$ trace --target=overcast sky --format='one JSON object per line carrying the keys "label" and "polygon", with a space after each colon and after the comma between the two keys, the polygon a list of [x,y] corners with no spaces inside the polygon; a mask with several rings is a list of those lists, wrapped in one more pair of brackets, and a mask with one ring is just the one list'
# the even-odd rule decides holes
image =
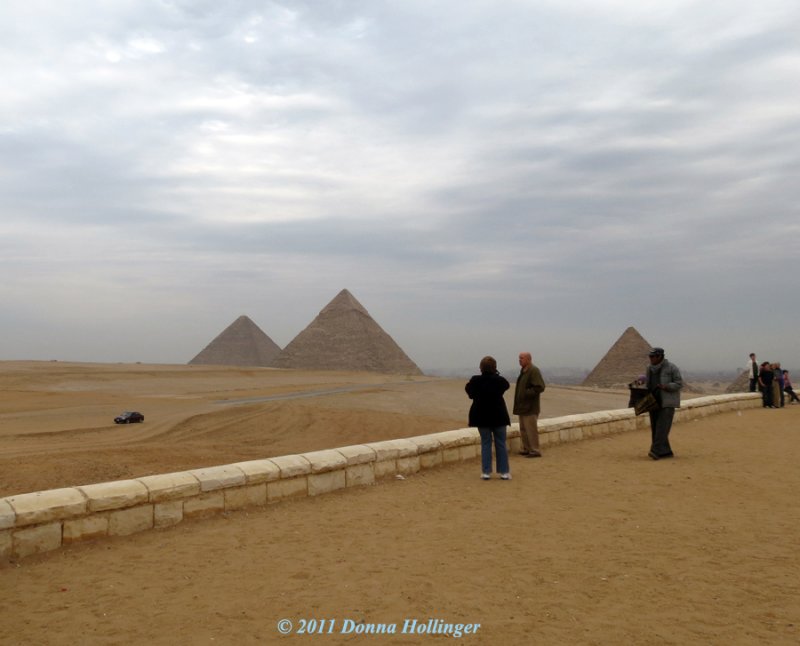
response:
{"label": "overcast sky", "polygon": [[800,369],[800,4],[795,0],[519,0],[249,2],[230,0],[2,0],[0,12],[0,359],[186,363],[240,314],[247,314],[282,348],[346,287],[423,370],[475,366],[485,353],[496,356],[502,370],[514,370],[518,351],[529,349],[538,365],[592,368],[630,324],[687,370],[743,368],[748,352]]}

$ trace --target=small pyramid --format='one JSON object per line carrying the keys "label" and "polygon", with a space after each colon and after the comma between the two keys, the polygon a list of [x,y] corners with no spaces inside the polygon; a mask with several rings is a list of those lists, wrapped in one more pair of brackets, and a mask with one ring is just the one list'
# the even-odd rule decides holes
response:
{"label": "small pyramid", "polygon": [[292,340],[273,362],[274,366],[280,368],[329,370],[352,370],[394,374],[423,374],[419,368],[396,343],[372,318],[367,311],[348,290],[344,289],[325,307],[311,323]]}
{"label": "small pyramid", "polygon": [[243,366],[271,366],[274,359],[280,352],[281,348],[255,324],[248,316],[240,316],[207,345],[202,351],[189,362],[190,365],[220,365]]}
{"label": "small pyramid", "polygon": [[624,388],[638,376],[645,373],[648,363],[648,352],[652,346],[646,341],[634,327],[628,327],[600,361],[580,385],[607,388]]}

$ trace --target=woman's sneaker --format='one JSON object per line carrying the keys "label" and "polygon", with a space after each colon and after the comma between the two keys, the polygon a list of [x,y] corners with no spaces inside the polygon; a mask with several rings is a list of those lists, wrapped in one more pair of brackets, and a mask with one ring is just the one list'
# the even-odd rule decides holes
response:
{"label": "woman's sneaker", "polygon": [[512,478],[511,474],[509,473],[503,473],[505,474],[501,474],[501,479],[504,480],[511,480]]}
{"label": "woman's sneaker", "polygon": [[480,477],[484,480],[489,480],[491,479],[491,475],[487,473],[483,473]]}

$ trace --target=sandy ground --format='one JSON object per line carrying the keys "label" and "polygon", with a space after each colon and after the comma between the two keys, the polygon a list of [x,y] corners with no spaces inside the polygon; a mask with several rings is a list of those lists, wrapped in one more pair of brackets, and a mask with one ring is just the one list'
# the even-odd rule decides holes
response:
{"label": "sandy ground", "polygon": [[[465,427],[469,402],[464,392],[464,380],[349,373],[183,366],[72,364],[56,362],[0,362],[0,496],[65,486],[87,484],[388,439],[405,437]],[[628,394],[552,387],[545,393],[544,417],[625,407]],[[117,426],[112,419],[124,410],[138,410],[146,416],[143,424]]]}
{"label": "sandy ground", "polygon": [[[648,433],[638,432],[553,447],[539,460],[512,459],[513,481],[480,481],[477,460],[363,488],[269,506],[128,537],[75,546],[0,567],[0,644],[172,644],[375,643],[407,644],[446,643],[448,636],[400,634],[405,619],[481,625],[476,633],[460,638],[471,644],[796,644],[800,642],[800,561],[798,557],[800,405],[780,410],[754,409],[676,426],[672,436],[676,459],[653,462],[646,457]],[[280,635],[277,624],[290,619],[296,631],[305,619],[326,620],[327,635]],[[342,628],[372,624],[397,625],[395,635],[342,634]],[[441,393],[429,402],[417,394],[408,405],[421,418],[449,397]],[[401,402],[408,395],[374,384]],[[351,396],[364,407],[371,394],[360,392]],[[20,462],[45,454],[42,445]],[[330,411],[347,409],[340,398]]]}

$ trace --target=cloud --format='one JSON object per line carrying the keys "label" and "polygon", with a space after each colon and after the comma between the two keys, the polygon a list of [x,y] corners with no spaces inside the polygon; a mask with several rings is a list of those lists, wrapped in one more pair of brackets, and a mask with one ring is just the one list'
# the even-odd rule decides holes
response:
{"label": "cloud", "polygon": [[4,335],[0,357],[186,361],[237,315],[247,313],[280,343],[286,344],[341,288],[348,287],[421,366],[471,365],[473,348],[494,345],[513,360],[521,344],[533,348],[543,363],[591,367],[629,324],[649,338],[679,348],[679,359],[693,367],[739,367],[741,354],[759,348],[788,364],[800,361],[790,343],[800,312],[791,298],[798,229],[798,47],[795,36],[800,10],[790,1],[715,4],[568,0],[506,3],[349,3],[85,2],[78,7],[11,0],[0,8],[0,67],[5,90],[0,112],[0,239]]}

